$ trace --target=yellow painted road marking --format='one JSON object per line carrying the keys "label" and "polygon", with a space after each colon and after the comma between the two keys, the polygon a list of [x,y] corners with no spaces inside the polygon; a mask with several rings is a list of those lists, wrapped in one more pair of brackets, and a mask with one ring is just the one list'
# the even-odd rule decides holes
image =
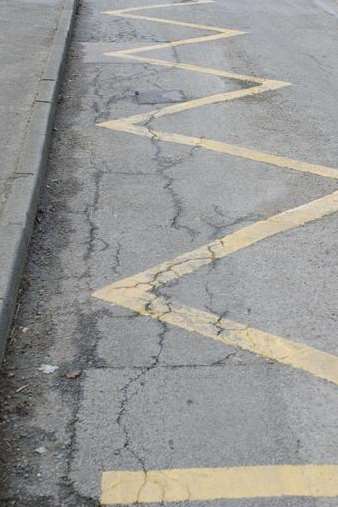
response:
{"label": "yellow painted road marking", "polygon": [[338,465],[273,465],[271,466],[256,466],[221,468],[206,468],[176,469],[141,471],[111,471],[103,473],[101,486],[102,490],[101,505],[130,505],[140,503],[179,502],[190,501],[205,501],[225,499],[258,498],[291,496],[292,497],[338,497]]}
{"label": "yellow painted road marking", "polygon": [[139,274],[120,280],[97,291],[92,295],[109,303],[119,305],[153,318],[211,338],[232,346],[240,348],[307,372],[315,376],[329,381],[338,385],[338,357],[322,351],[254,328],[221,318],[214,314],[172,303],[157,294],[156,289],[167,283],[197,270],[217,260],[279,233],[291,230],[338,211],[338,190],[332,194],[258,222],[169,261],[160,264]]}
{"label": "yellow painted road marking", "polygon": [[[281,168],[286,168],[301,172],[313,174],[334,179],[338,179],[338,171],[336,168],[325,166],[318,164],[314,164],[260,151],[234,144],[230,144],[219,141],[215,141],[211,139],[201,138],[179,134],[160,131],[134,125],[134,120],[140,117],[146,121],[155,117],[157,118],[162,116],[162,109],[154,112],[137,115],[130,117],[130,122],[126,119],[109,121],[98,124],[98,126],[113,130],[120,131],[160,141],[207,149],[207,150],[267,164]],[[229,100],[234,100],[233,95],[237,92],[229,92],[215,96],[195,100],[201,105],[206,105],[209,99],[210,104],[217,102]],[[188,103],[183,103],[169,106],[170,112],[178,112],[180,104],[183,110],[187,110],[190,108]],[[259,92],[258,87],[249,89],[252,95]],[[249,95],[244,89],[238,92],[243,92],[242,96]],[[215,99],[213,102],[212,97]]]}
{"label": "yellow painted road marking", "polygon": [[[140,126],[136,126],[136,124],[147,122],[167,115],[174,114],[205,106],[234,100],[263,93],[291,85],[290,83],[238,74],[225,71],[188,64],[172,62],[165,60],[134,56],[135,53],[158,49],[171,46],[209,41],[242,33],[239,31],[203,25],[189,24],[195,28],[212,30],[221,32],[221,34],[210,36],[199,37],[167,43],[104,53],[107,55],[120,58],[129,59],[153,65],[158,65],[225,77],[243,82],[259,84],[245,89],[216,94],[176,104],[152,111],[131,116],[126,118],[104,122],[98,126],[120,131],[161,141],[203,148],[212,151],[268,164],[282,168],[286,168],[332,178],[338,179],[338,169],[317,164],[313,164],[263,152],[241,146],[208,139],[167,132],[158,131]],[[124,16],[128,15],[129,9],[121,11],[109,11],[108,14]],[[139,14],[138,18],[159,22],[160,18],[148,18]],[[188,4],[165,4],[166,8],[173,5],[183,6]],[[172,20],[164,20],[173,24],[182,23]],[[142,10],[142,6],[131,10]],[[158,5],[149,7],[150,8],[161,7]]]}
{"label": "yellow painted road marking", "polygon": [[[185,254],[140,273],[115,283],[95,292],[94,296],[110,303],[120,305],[151,317],[246,350],[308,372],[315,376],[338,384],[338,357],[310,347],[282,338],[251,327],[223,319],[216,315],[169,302],[157,294],[155,289],[168,282],[192,272],[231,253],[250,246],[262,240],[303,225],[338,211],[338,191],[332,194],[258,222]],[[168,106],[161,109],[99,124],[100,127],[146,137],[154,140],[175,143],[202,148],[213,151],[275,166],[332,178],[338,179],[338,169],[296,160],[214,140],[158,131],[151,128],[138,125],[161,117],[195,108],[227,101],[280,88],[290,83],[240,75],[220,70],[135,56],[130,54],[131,50],[109,53],[114,56],[166,66],[225,76],[236,80],[256,83],[256,86],[231,92],[221,93]],[[149,46],[145,49],[154,49],[159,46]]]}
{"label": "yellow painted road marking", "polygon": [[108,301],[114,302],[111,297],[116,289],[143,285],[146,290],[151,290],[183,276],[191,273],[215,261],[273,236],[299,227],[311,222],[332,214],[338,212],[338,191],[313,201],[262,220],[217,239],[190,252],[185,253],[169,261],[164,262],[143,272],[116,282],[94,293],[94,297],[99,297]]}
{"label": "yellow painted road marking", "polygon": [[194,6],[197,5],[215,3],[215,0],[194,0],[192,1],[186,1],[181,3],[177,3],[169,2],[171,3],[152,4],[152,5],[132,7],[124,9],[112,10],[104,11],[105,14],[116,15],[117,13],[119,14],[132,12],[142,10],[148,10],[161,8],[176,7]]}
{"label": "yellow painted road marking", "polygon": [[[290,340],[226,319],[221,319],[218,315],[181,305],[169,304],[165,299],[155,298],[149,301],[142,314],[148,315],[155,319],[177,326],[221,342],[227,345],[254,353],[268,359],[305,371],[310,374],[338,385],[338,357]],[[139,314],[143,312],[138,310]]]}
{"label": "yellow painted road marking", "polygon": [[[200,107],[238,99],[238,98],[261,93],[265,90],[262,85],[244,89],[211,95],[171,105],[160,109],[134,115],[124,119],[117,120],[121,126],[126,125],[149,122],[150,120],[154,120],[161,117],[186,111]],[[98,124],[96,126],[114,129],[115,122],[114,120]],[[148,137],[149,129],[140,128],[138,135],[143,135]],[[181,144],[187,144],[191,145],[191,141],[183,142],[186,139],[181,139]],[[164,135],[168,136],[171,133],[158,133],[162,136]],[[182,136],[185,138],[189,139],[189,136]],[[198,139],[200,142],[200,138],[190,138],[193,139]],[[150,137],[154,137],[152,133]],[[176,136],[180,134],[173,134]],[[151,128],[151,134],[153,131]]]}
{"label": "yellow painted road marking", "polygon": [[227,30],[229,29],[213,26],[200,24],[185,22],[177,20],[166,19],[166,18],[153,17],[129,13],[141,10],[162,8],[171,7],[180,7],[196,5],[202,4],[213,3],[212,1],[197,1],[195,2],[187,2],[179,4],[175,3],[161,4],[132,8],[125,9],[121,10],[108,10],[103,12],[103,14],[109,15],[113,16],[124,17],[131,19],[138,19],[148,21],[156,22],[164,24],[169,24],[177,26],[182,26],[188,28],[225,33],[231,32],[235,35],[236,34],[244,33],[236,30]]}
{"label": "yellow painted road marking", "polygon": [[[158,131],[140,126],[130,126],[140,123],[145,122],[171,114],[175,114],[195,108],[229,101],[278,89],[290,85],[286,82],[247,76],[209,68],[186,64],[177,63],[159,59],[150,59],[143,57],[135,57],[133,53],[147,51],[169,46],[202,42],[225,36],[236,35],[243,32],[204,25],[188,24],[196,28],[222,32],[214,36],[208,36],[143,47],[106,53],[106,55],[122,58],[127,58],[146,63],[222,76],[241,81],[256,83],[260,85],[244,89],[212,95],[168,106],[161,109],[131,116],[127,118],[100,123],[99,126],[113,130],[117,130],[162,141],[198,147],[221,153],[298,171],[338,179],[338,170],[334,168],[295,160],[236,145],[208,139],[167,132]],[[137,18],[155,21],[163,21],[178,25],[183,23],[172,20],[162,20],[158,18],[149,18],[139,14]],[[122,16],[129,15],[127,10],[122,11],[109,11],[109,14]],[[166,6],[182,6],[187,4],[166,4]],[[147,6],[151,8],[160,7],[160,4],[155,6]],[[142,10],[141,6],[132,10]]]}
{"label": "yellow painted road marking", "polygon": [[163,43],[159,43],[155,45],[144,46],[140,47],[122,50],[105,53],[105,55],[111,56],[130,55],[136,53],[163,49],[169,47],[176,47],[184,45],[194,44],[213,41],[230,37],[245,33],[240,31],[232,30],[223,30],[223,32],[211,35],[203,36],[169,42]]}
{"label": "yellow painted road marking", "polygon": [[[141,314],[259,355],[302,370],[338,385],[338,357],[305,345],[226,319],[214,314],[172,302],[157,293],[156,289],[173,280],[193,272],[215,261],[272,236],[291,230],[338,211],[338,191],[327,196],[258,222],[169,261],[165,262],[136,275],[121,280],[95,292],[94,296],[107,302],[125,307]],[[338,465],[282,465],[199,469],[156,470],[145,472],[103,472],[101,505],[106,505],[160,502],[205,501],[224,499],[294,496],[317,497],[338,497]],[[212,2],[212,0],[200,0],[178,4],[163,4],[106,12],[108,14],[216,32],[218,34],[198,37],[154,45],[110,52],[105,55],[149,64],[224,77],[246,83],[251,87],[231,92],[221,93],[173,105],[157,110],[103,123],[99,126],[160,141],[193,146],[282,168],[338,179],[338,169],[296,160],[240,146],[207,139],[160,131],[139,125],[161,117],[195,108],[224,102],[281,88],[289,83],[229,72],[219,69],[138,56],[141,52],[189,44],[209,42],[243,33],[239,31],[134,14],[137,10],[193,5]]]}
{"label": "yellow painted road marking", "polygon": [[338,357],[303,344],[292,341],[234,321],[220,318],[218,315],[186,306],[168,302],[165,298],[146,291],[141,287],[114,290],[114,294],[103,299],[114,303],[132,310],[140,314],[215,340],[227,345],[257,354],[264,358],[269,359],[294,368],[302,370],[316,377],[338,385]]}
{"label": "yellow painted road marking", "polygon": [[303,344],[292,341],[234,321],[220,318],[218,315],[186,306],[168,302],[165,298],[157,297],[151,293],[128,289],[129,291],[121,292],[115,300],[116,304],[126,307],[140,314],[215,340],[227,345],[257,354],[264,358],[269,359],[294,368],[302,370],[314,376],[338,385],[338,357]]}
{"label": "yellow painted road marking", "polygon": [[[103,13],[105,14],[134,19],[139,19],[145,21],[149,21],[172,25],[180,26],[189,28],[193,28],[208,31],[212,31],[224,33],[228,31],[228,29],[214,26],[198,24],[193,23],[185,22],[154,17],[145,16],[141,15],[127,14],[122,13],[120,14],[113,11],[107,11]],[[243,33],[242,31],[238,33]]]}
{"label": "yellow painted road marking", "polygon": [[282,81],[269,80],[250,75],[245,75],[208,67],[204,67],[192,64],[185,63],[181,63],[159,59],[137,56],[126,54],[126,50],[120,50],[118,51],[112,51],[104,53],[107,56],[112,56],[120,58],[129,59],[152,65],[164,66],[170,68],[174,68],[217,76],[244,82],[262,84],[266,82],[275,83],[279,83],[284,86],[290,86],[290,83]]}

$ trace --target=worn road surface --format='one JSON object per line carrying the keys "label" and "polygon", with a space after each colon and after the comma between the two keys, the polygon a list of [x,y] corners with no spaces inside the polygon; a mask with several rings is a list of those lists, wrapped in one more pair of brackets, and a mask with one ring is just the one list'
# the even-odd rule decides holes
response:
{"label": "worn road surface", "polygon": [[83,507],[129,505],[216,507],[337,507],[338,503],[338,143],[338,3],[333,0],[215,0],[152,2],[148,0],[83,0],[79,12],[58,112],[46,184],[44,188],[13,333],[1,377],[0,452],[0,505],[22,507]]}

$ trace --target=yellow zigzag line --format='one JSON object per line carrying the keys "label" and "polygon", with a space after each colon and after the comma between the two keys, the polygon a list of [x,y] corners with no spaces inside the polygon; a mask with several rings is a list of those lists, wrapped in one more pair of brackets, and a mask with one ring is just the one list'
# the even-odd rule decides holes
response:
{"label": "yellow zigzag line", "polygon": [[[136,312],[222,342],[303,370],[318,377],[338,384],[338,357],[315,349],[218,316],[214,314],[174,303],[159,295],[157,289],[170,281],[189,274],[215,261],[277,234],[293,229],[336,212],[338,208],[338,191],[329,195],[258,222],[194,250],[162,263],[137,275],[126,278],[95,292],[94,296],[107,302],[120,305]],[[164,501],[209,500],[219,498],[302,496],[318,497],[337,496],[337,491],[332,486],[338,474],[338,466],[316,465],[284,465],[209,469],[183,469],[140,472],[120,471],[103,472],[101,505],[130,504]],[[216,34],[149,46],[107,53],[107,55],[127,60],[223,77],[244,82],[252,87],[237,91],[212,95],[121,119],[102,123],[99,126],[156,140],[198,147],[217,152],[262,162],[275,166],[337,179],[338,169],[295,160],[217,141],[158,131],[139,125],[157,118],[206,105],[219,103],[284,87],[288,83],[232,73],[217,69],[138,56],[141,52],[183,45],[214,41],[243,33],[238,31],[140,15],[134,12],[156,8],[189,6],[210,3],[214,0],[200,0],[178,4],[165,4],[110,11],[106,14],[212,31]],[[247,489],[243,492],[243,483],[247,484]]]}
{"label": "yellow zigzag line", "polygon": [[255,85],[247,88],[235,91],[215,94],[173,105],[156,110],[98,124],[98,126],[134,134],[140,136],[156,138],[157,140],[186,145],[199,147],[213,151],[234,156],[262,162],[281,167],[303,172],[308,172],[322,176],[338,179],[338,169],[315,164],[293,160],[285,157],[273,155],[233,144],[229,144],[212,140],[152,130],[137,125],[161,117],[208,105],[221,103],[278,89],[290,85],[290,83],[234,73],[216,69],[183,63],[178,63],[166,60],[135,56],[135,54],[170,47],[207,42],[239,35],[246,33],[240,31],[211,26],[146,16],[132,13],[140,10],[173,7],[182,7],[213,3],[213,0],[200,0],[195,2],[171,3],[109,11],[104,11],[107,15],[144,20],[175,25],[216,32],[217,34],[186,39],[160,44],[115,51],[104,53],[108,56],[145,63],[217,76]]}
{"label": "yellow zigzag line", "polygon": [[[223,319],[217,315],[167,301],[163,296],[158,295],[157,289],[172,280],[191,273],[198,269],[239,250],[280,233],[294,229],[338,211],[338,191],[329,195],[263,220],[169,261],[163,263],[144,272],[117,282],[95,292],[94,296],[110,303],[123,306],[139,313],[254,353],[290,366],[301,369],[315,376],[332,382],[338,385],[338,357],[305,345],[235,322]],[[241,34],[239,31],[134,14],[140,10],[169,7],[176,7],[212,3],[212,0],[201,0],[179,4],[166,4],[124,9],[105,12],[109,15],[139,19],[217,32],[216,34],[182,40],[161,44],[105,53],[113,57],[172,68],[224,77],[254,85],[237,91],[216,94],[165,107],[161,109],[101,123],[99,126],[114,130],[167,142],[199,147],[216,152],[261,162],[282,168],[338,179],[338,169],[291,159],[232,144],[178,134],[158,131],[139,125],[164,116],[207,105],[219,103],[282,88],[289,85],[289,83],[232,73],[221,70],[189,64],[149,58],[134,55],[142,52],[169,47],[212,41]]]}

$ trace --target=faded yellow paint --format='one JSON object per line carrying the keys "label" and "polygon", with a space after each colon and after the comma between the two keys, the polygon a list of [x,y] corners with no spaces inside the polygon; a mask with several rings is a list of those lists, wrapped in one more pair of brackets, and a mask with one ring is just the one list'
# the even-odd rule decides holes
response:
{"label": "faded yellow paint", "polygon": [[322,198],[263,220],[214,241],[197,249],[160,264],[143,272],[116,282],[95,292],[93,296],[107,302],[125,307],[141,314],[199,334],[238,348],[252,352],[261,356],[305,371],[319,378],[325,379],[338,385],[338,357],[314,348],[235,322],[221,318],[217,315],[167,301],[164,297],[158,296],[156,290],[165,284],[199,269],[228,255],[275,235],[298,227],[338,211],[338,191]]}
{"label": "faded yellow paint", "polygon": [[[174,25],[209,31],[218,32],[214,35],[209,35],[173,41],[166,43],[162,43],[134,48],[104,53],[107,56],[112,56],[122,58],[126,58],[137,53],[179,46],[213,41],[246,33],[242,31],[217,27],[208,25],[204,25],[173,20],[164,19],[156,17],[152,17],[141,15],[128,14],[134,11],[141,10],[176,6],[199,5],[197,4],[214,3],[211,1],[201,1],[199,2],[188,2],[180,4],[162,4],[143,7],[140,7],[114,11],[106,11],[103,13],[110,15],[124,17]],[[139,61],[143,61],[154,64],[154,59],[148,59],[136,57],[134,59]],[[162,65],[171,63],[162,60]]]}
{"label": "faded yellow paint", "polygon": [[[161,141],[201,148],[211,151],[245,159],[253,161],[260,162],[281,168],[291,169],[300,172],[309,173],[329,178],[338,179],[338,171],[336,168],[325,166],[318,164],[314,164],[260,151],[234,144],[230,144],[210,139],[188,136],[174,133],[166,132],[135,125],[135,122],[141,117],[145,121],[163,116],[162,110],[132,116],[128,119],[112,120],[98,124],[97,126],[128,133]],[[220,94],[202,99],[195,99],[199,106],[207,104],[209,98],[209,105],[218,101],[235,100],[233,96],[236,92],[229,92],[223,95],[223,100],[221,100]],[[189,103],[170,105],[166,114],[171,114],[178,111],[180,105],[182,105],[182,110],[189,110]],[[258,87],[248,89],[255,93],[259,93]],[[249,95],[245,90],[241,90],[242,96]]]}
{"label": "faded yellow paint", "polygon": [[[338,385],[338,357],[319,350],[216,315],[170,301],[159,295],[156,289],[175,279],[187,275],[224,257],[281,233],[300,227],[338,211],[338,191],[332,194],[258,222],[156,266],[107,286],[95,292],[93,296],[112,304],[117,304],[141,314],[250,352],[295,368]],[[204,468],[142,471],[112,471],[103,473],[101,504],[106,505],[164,502],[206,501],[222,499],[258,498],[292,496],[317,497],[338,497],[338,465],[276,465],[223,468]],[[204,106],[221,103],[278,89],[290,85],[285,82],[238,74],[219,69],[140,56],[138,53],[183,45],[209,42],[244,33],[240,31],[134,14],[138,10],[212,3],[213,0],[200,0],[178,4],[170,3],[112,11],[107,14],[216,32],[216,35],[208,35],[160,44],[110,52],[105,55],[127,60],[222,77],[246,83],[248,87],[240,90],[216,94],[168,106],[161,109],[101,123],[100,127],[144,137],[154,140],[197,147],[278,167],[338,179],[338,169],[291,159],[241,146],[208,139],[161,131],[142,125],[158,118]]]}
{"label": "faded yellow paint", "polygon": [[[142,20],[145,21],[149,21],[178,26],[181,26],[187,28],[191,28],[203,30],[208,31],[212,31],[224,33],[228,31],[228,29],[214,26],[198,24],[180,21],[147,16],[130,14],[126,14],[122,13],[120,14],[113,11],[107,11],[104,13],[116,16]],[[180,4],[176,4],[177,7]],[[242,31],[238,33],[243,33]]]}
{"label": "faded yellow paint", "polygon": [[129,59],[152,65],[164,66],[169,68],[173,68],[217,76],[227,78],[231,80],[235,80],[249,83],[262,84],[265,82],[276,83],[283,83],[284,86],[288,86],[291,84],[283,81],[268,80],[250,75],[245,75],[208,67],[204,67],[192,64],[185,63],[181,63],[159,59],[137,56],[126,54],[126,50],[119,51],[114,51],[103,53],[107,56],[112,56],[120,58]]}
{"label": "faded yellow paint", "polygon": [[[105,53],[107,55],[119,58],[130,59],[153,65],[158,65],[225,77],[243,82],[254,83],[258,85],[235,91],[216,94],[172,105],[159,109],[121,119],[101,123],[99,126],[132,134],[147,137],[161,141],[198,147],[217,152],[268,164],[282,168],[287,168],[302,172],[306,172],[326,177],[338,179],[338,169],[317,164],[313,164],[263,152],[250,148],[208,139],[161,131],[133,125],[148,122],[167,115],[174,114],[209,105],[221,103],[259,94],[278,89],[290,85],[287,82],[265,79],[254,76],[241,75],[225,71],[188,64],[171,62],[165,60],[134,56],[135,53],[158,49],[170,46],[210,41],[222,37],[240,34],[239,31],[216,27],[180,22],[173,20],[163,20],[159,18],[151,18],[141,15],[137,15],[137,19],[144,19],[159,22],[165,22],[202,29],[221,32],[220,34],[176,41],[168,43],[135,48]],[[138,7],[116,11],[107,11],[110,15],[129,16],[136,16],[129,13],[144,8]],[[150,8],[193,5],[200,3],[210,3],[201,1],[178,4],[171,4],[146,6]]]}
{"label": "faded yellow paint", "polygon": [[162,263],[143,272],[116,282],[94,293],[94,297],[98,297],[114,303],[112,295],[116,289],[127,287],[143,286],[147,290],[151,290],[197,270],[228,255],[253,245],[258,242],[279,234],[299,227],[334,213],[338,212],[338,191],[326,196],[297,207],[272,216],[265,220],[259,221],[215,240],[192,251],[183,254],[171,260]]}
{"label": "faded yellow paint", "polygon": [[230,30],[226,28],[207,25],[186,22],[157,17],[153,17],[130,13],[141,10],[156,9],[160,8],[175,7],[175,8],[179,7],[194,6],[201,4],[215,3],[212,1],[202,1],[178,3],[159,4],[148,6],[130,8],[119,10],[108,10],[103,12],[104,14],[113,16],[124,17],[131,19],[135,19],[179,26],[201,30],[219,32],[223,34],[235,35],[245,33],[235,30]]}
{"label": "faded yellow paint", "polygon": [[133,12],[141,10],[149,10],[161,8],[176,7],[174,8],[181,7],[192,6],[204,4],[208,4],[215,3],[215,0],[194,0],[190,1],[186,1],[179,4],[171,2],[169,3],[165,3],[155,4],[144,6],[131,7],[123,9],[113,10],[104,11],[105,14],[115,15],[118,14]]}
{"label": "faded yellow paint", "polygon": [[[200,138],[181,134],[160,131],[136,125],[154,120],[168,115],[175,114],[197,108],[222,103],[279,89],[291,84],[287,82],[272,80],[229,72],[222,70],[182,63],[178,63],[165,60],[134,56],[135,53],[153,50],[171,46],[204,42],[239,34],[243,32],[204,25],[188,24],[196,28],[222,32],[216,35],[199,37],[166,43],[104,53],[108,56],[133,60],[152,65],[156,65],[219,76],[242,82],[257,84],[247,88],[229,92],[220,93],[164,107],[160,109],[138,114],[125,118],[100,123],[98,126],[154,139],[160,141],[198,147],[212,151],[284,168],[331,178],[338,179],[338,169],[317,164],[313,164],[259,151],[254,149],[204,138]],[[144,9],[141,7],[116,11],[106,11],[110,14],[122,16],[128,15],[130,11]],[[188,4],[171,4],[151,6],[146,7],[151,8],[189,5]],[[160,18],[149,18],[139,14],[138,18],[161,22]],[[171,20],[164,20],[173,24],[180,24],[184,23]],[[192,1],[190,5],[194,5],[197,3]]]}
{"label": "faded yellow paint", "polygon": [[140,47],[105,53],[106,55],[111,56],[117,57],[125,55],[131,55],[136,53],[149,51],[162,49],[170,47],[176,47],[184,45],[194,44],[213,41],[230,37],[245,33],[240,31],[232,30],[223,30],[223,32],[212,35],[203,36],[180,40],[164,43],[159,43],[155,45],[143,46]]}
{"label": "faded yellow paint", "polygon": [[256,466],[221,468],[206,468],[174,469],[142,471],[109,471],[103,473],[101,487],[101,505],[127,505],[165,502],[204,501],[228,499],[280,497],[338,497],[338,465],[273,465],[271,466]]}
{"label": "faded yellow paint", "polygon": [[294,368],[302,370],[316,377],[338,385],[338,357],[303,344],[295,342],[237,322],[221,318],[216,314],[169,302],[163,297],[156,296],[140,287],[117,289],[106,298],[101,298],[108,301],[109,296],[116,304],[130,309],[140,314],[187,330],[223,343],[223,344],[254,353],[263,357]]}
{"label": "faded yellow paint", "polygon": [[[169,302],[164,298],[157,295],[155,289],[175,279],[188,274],[228,255],[275,235],[301,226],[338,211],[338,191],[332,194],[258,222],[194,250],[140,273],[117,282],[95,292],[94,296],[110,303],[121,305],[134,311],[225,343],[260,355],[305,371],[315,376],[338,384],[338,357],[321,351],[245,325],[223,319],[216,315],[185,306]],[[164,116],[181,112],[200,107],[224,102],[281,88],[290,84],[289,83],[232,73],[226,71],[187,64],[135,56],[133,52],[157,49],[159,45],[109,53],[109,55],[159,65],[226,77],[256,85],[244,89],[207,96],[120,119],[103,122],[98,126],[156,140],[202,148],[215,152],[242,158],[282,168],[338,179],[338,169],[291,159],[277,155],[262,152],[249,148],[213,140],[160,131],[140,125]],[[210,36],[177,41],[172,44],[210,40]],[[202,26],[208,29],[223,32],[212,37],[220,37],[229,31],[225,29]],[[131,13],[129,9],[119,12],[120,16]],[[176,24],[174,20],[166,20],[171,23]],[[140,15],[139,18],[150,19]],[[160,18],[149,18],[156,21]]]}
{"label": "faded yellow paint", "polygon": [[[264,91],[263,85],[255,87],[217,94],[203,97],[171,105],[160,109],[134,115],[124,119],[119,120],[121,125],[128,124],[134,124],[143,123],[169,115],[205,106],[233,100],[246,96],[258,94]],[[111,122],[105,122],[97,125],[101,127],[110,128]],[[187,142],[185,139],[181,140],[180,144],[192,144],[188,140],[190,136],[182,136],[187,138]],[[139,132],[148,137],[147,132],[150,129],[144,129]],[[172,134],[170,133],[160,133],[161,136],[165,135],[167,136]],[[193,143],[200,142],[200,138],[191,138],[191,139],[199,140]],[[176,138],[172,138],[176,144]],[[152,128],[150,132],[154,132]],[[157,139],[161,141],[165,139]],[[173,134],[176,136],[180,134]],[[114,127],[114,122],[112,124]]]}

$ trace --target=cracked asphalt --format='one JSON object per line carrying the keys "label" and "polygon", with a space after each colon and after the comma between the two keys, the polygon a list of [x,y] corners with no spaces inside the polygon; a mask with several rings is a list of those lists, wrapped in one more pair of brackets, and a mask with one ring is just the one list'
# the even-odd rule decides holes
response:
{"label": "cracked asphalt", "polygon": [[[22,507],[92,507],[100,505],[100,484],[103,471],[205,468],[295,464],[338,464],[338,387],[308,373],[104,301],[92,297],[96,290],[141,272],[271,216],[337,191],[337,180],[210,151],[97,127],[97,123],[126,117],[213,94],[241,90],[243,82],[109,57],[104,53],[202,35],[196,29],[104,15],[103,10],[152,5],[151,0],[81,0],[57,114],[46,182],[43,190],[12,335],[0,379],[0,505]],[[158,10],[154,16],[239,30],[247,33],[228,39],[155,50],[151,57],[222,69],[232,72],[291,82],[290,87],[190,110],[147,121],[149,132],[157,130],[223,141],[316,164],[338,167],[338,103],[337,99],[338,5],[335,0],[219,0],[209,5]],[[155,289],[158,296],[218,315],[338,356],[337,310],[338,296],[338,226],[337,213],[260,242]],[[197,507],[337,507],[337,498],[285,497],[229,499],[192,503]],[[57,366],[52,374],[41,372],[41,365]],[[175,502],[175,506],[192,505],[189,501]]]}

